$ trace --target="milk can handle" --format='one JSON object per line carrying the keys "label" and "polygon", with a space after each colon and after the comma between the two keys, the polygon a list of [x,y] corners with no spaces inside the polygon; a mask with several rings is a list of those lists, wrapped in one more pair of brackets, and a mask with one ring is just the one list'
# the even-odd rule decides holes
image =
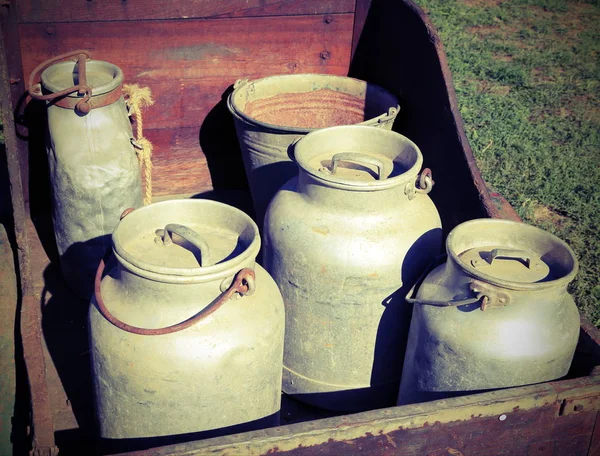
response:
{"label": "milk can handle", "polygon": [[338,166],[339,161],[352,161],[356,162],[369,164],[377,167],[378,171],[378,175],[377,179],[381,180],[384,166],[382,161],[374,157],[365,154],[359,153],[346,152],[335,154],[332,158],[332,166],[330,170],[331,174],[335,174]]}
{"label": "milk can handle", "polygon": [[[78,50],[59,55],[43,62],[34,69],[29,77],[28,88],[28,92],[33,99],[44,101],[51,100],[65,96],[76,91],[84,97],[77,103],[76,108],[83,113],[88,113],[91,108],[88,102],[91,95],[92,88],[87,85],[86,68],[86,59],[92,58],[88,50]],[[79,84],[73,86],[59,91],[44,95],[42,94],[41,87],[39,80],[42,72],[54,63],[72,58],[77,56],[77,69],[79,76]]]}
{"label": "milk can handle", "polygon": [[524,263],[527,268],[531,268],[531,254],[523,250],[507,249],[493,249],[490,253],[490,264],[497,258],[513,259],[520,260]]}
{"label": "milk can handle", "polygon": [[172,244],[172,233],[176,234],[192,244],[200,250],[200,267],[205,267],[211,265],[212,263],[210,259],[210,252],[208,244],[197,232],[186,226],[178,224],[167,224],[164,229],[158,229],[155,233],[157,236],[155,242],[166,246]]}
{"label": "milk can handle", "polygon": [[406,302],[412,304],[429,305],[439,307],[456,307],[478,303],[480,303],[480,310],[485,311],[488,306],[499,306],[506,305],[510,299],[508,295],[500,293],[496,293],[484,284],[477,281],[472,281],[470,285],[470,289],[475,295],[474,297],[457,300],[429,300],[418,298],[413,298],[416,294],[417,290],[431,271],[446,261],[447,255],[444,254],[437,257],[426,268],[405,297]]}
{"label": "milk can handle", "polygon": [[255,289],[255,274],[254,270],[247,268],[243,268],[238,272],[229,288],[225,291],[214,301],[195,315],[184,321],[167,327],[152,329],[132,326],[120,320],[112,314],[107,308],[103,300],[101,290],[101,282],[105,266],[104,258],[100,263],[97,270],[95,280],[95,297],[97,308],[101,315],[118,328],[127,332],[140,335],[164,335],[180,331],[190,327],[212,314],[233,297],[236,292],[242,295],[249,295],[253,293]]}

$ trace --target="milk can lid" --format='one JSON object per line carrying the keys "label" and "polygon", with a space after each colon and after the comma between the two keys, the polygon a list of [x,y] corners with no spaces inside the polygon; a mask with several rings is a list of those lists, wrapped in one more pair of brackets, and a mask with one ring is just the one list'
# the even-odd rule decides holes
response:
{"label": "milk can lid", "polygon": [[522,250],[501,248],[497,246],[471,248],[465,251],[459,255],[459,259],[469,268],[497,279],[521,283],[534,283],[543,281],[552,280],[550,272],[550,267],[535,253]]}
{"label": "milk can lid", "polygon": [[423,162],[421,153],[417,146],[409,139],[395,132],[368,126],[350,125],[332,127],[314,131],[300,139],[294,146],[294,158],[299,167],[313,176],[340,188],[372,190],[394,187],[415,179]]}
{"label": "milk can lid", "polygon": [[239,268],[241,263],[248,262],[253,263],[260,246],[258,229],[253,221],[240,210],[218,202],[205,200],[174,200],[157,203],[134,210],[120,221],[112,235],[114,250],[118,258],[147,276],[153,275],[170,276],[176,281],[180,278],[211,275],[232,268]]}

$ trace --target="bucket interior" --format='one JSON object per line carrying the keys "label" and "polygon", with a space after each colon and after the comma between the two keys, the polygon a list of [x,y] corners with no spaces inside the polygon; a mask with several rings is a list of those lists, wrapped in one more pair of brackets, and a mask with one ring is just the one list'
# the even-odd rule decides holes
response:
{"label": "bucket interior", "polygon": [[285,75],[265,78],[242,86],[234,96],[234,105],[238,112],[258,122],[279,126],[307,129],[318,129],[333,126],[356,124],[369,121],[387,113],[390,109],[398,107],[397,99],[392,95],[380,87],[352,78],[324,75]]}

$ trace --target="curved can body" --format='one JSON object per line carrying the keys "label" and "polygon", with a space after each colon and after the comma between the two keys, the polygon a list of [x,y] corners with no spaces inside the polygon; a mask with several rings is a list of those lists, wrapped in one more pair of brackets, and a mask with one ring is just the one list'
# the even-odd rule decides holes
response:
{"label": "curved can body", "polygon": [[289,147],[297,139],[316,129],[340,125],[361,124],[390,130],[400,109],[397,98],[386,90],[372,83],[348,77],[323,74],[287,74],[267,77],[252,81],[243,80],[236,83],[235,89],[228,98],[228,107],[233,116],[255,209],[257,222],[262,226],[267,206],[279,188],[298,173],[289,153]]}
{"label": "curved can body", "polygon": [[578,311],[566,288],[577,272],[577,261],[571,249],[558,238],[535,227],[511,221],[484,219],[463,223],[452,231],[447,240],[448,260],[429,273],[420,286],[413,301],[414,308],[398,404],[421,402],[483,390],[530,384],[554,380],[567,374],[578,340],[580,320]]}
{"label": "curved can body", "polygon": [[[108,104],[93,108],[85,115],[73,108],[63,107],[54,102],[49,102],[47,108],[49,139],[47,148],[52,194],[54,231],[63,275],[70,288],[82,297],[89,299],[92,292],[95,269],[104,255],[110,248],[110,235],[125,208],[142,206],[140,169],[131,140],[133,136],[130,122],[124,100],[120,94],[124,76],[119,68],[107,62],[91,60],[87,64],[87,78],[92,87],[92,104],[98,97],[111,98]],[[51,66],[42,73],[42,84],[47,92],[57,92],[73,84],[74,62],[63,62]],[[77,100],[77,92],[64,98]]]}
{"label": "curved can body", "polygon": [[[286,184],[276,195],[270,205],[265,220],[264,265],[280,287],[286,307],[286,330],[283,391],[305,402],[325,408],[344,410],[361,410],[393,405],[396,398],[411,309],[404,303],[403,296],[426,265],[441,249],[441,226],[437,211],[427,194],[411,194],[422,162],[420,153],[414,144],[397,133],[365,127],[350,126],[325,129],[308,135],[296,144],[295,155],[300,167],[299,176]],[[359,155],[336,162],[334,175],[332,161],[338,150],[355,151]],[[382,166],[380,179],[374,180],[371,159],[374,155]]]}
{"label": "curved can body", "polygon": [[[236,432],[278,424],[284,329],[284,310],[281,296],[273,280],[255,261],[261,243],[256,225],[247,215],[232,207],[211,201],[181,200],[153,204],[132,212],[119,223],[113,235],[116,262],[101,282],[101,298],[112,315],[122,322],[145,329],[167,327],[187,320],[201,311],[207,315],[187,328],[167,334],[147,335],[132,333],[110,323],[98,305],[98,293],[93,301],[90,312],[90,334],[96,410],[101,437],[109,439],[125,439],[177,435],[211,431],[217,435],[233,428]],[[254,269],[253,294],[236,295],[211,312],[211,308],[229,287],[234,276],[245,268]],[[168,245],[155,241],[156,231],[162,226],[167,232],[172,221],[179,221],[205,240],[200,251],[193,239],[172,234],[172,242]]]}

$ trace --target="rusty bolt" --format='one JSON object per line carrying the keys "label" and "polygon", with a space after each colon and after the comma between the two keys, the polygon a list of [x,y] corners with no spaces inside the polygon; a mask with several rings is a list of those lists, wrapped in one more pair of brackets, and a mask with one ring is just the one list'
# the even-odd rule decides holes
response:
{"label": "rusty bolt", "polygon": [[327,51],[323,51],[320,53],[320,57],[322,60],[326,60],[330,58],[331,54]]}
{"label": "rusty bolt", "polygon": [[19,83],[20,81],[21,83],[21,79],[19,78],[11,78],[10,77],[9,82],[11,85],[15,85]]}
{"label": "rusty bolt", "polygon": [[55,28],[51,26],[48,26],[46,29],[46,33],[49,35],[54,35],[55,33]]}
{"label": "rusty bolt", "polygon": [[330,24],[333,20],[332,16],[326,16],[324,20],[326,22],[324,23]]}
{"label": "rusty bolt", "polygon": [[578,404],[574,406],[574,411],[579,412],[584,410],[584,406],[582,404]]}

